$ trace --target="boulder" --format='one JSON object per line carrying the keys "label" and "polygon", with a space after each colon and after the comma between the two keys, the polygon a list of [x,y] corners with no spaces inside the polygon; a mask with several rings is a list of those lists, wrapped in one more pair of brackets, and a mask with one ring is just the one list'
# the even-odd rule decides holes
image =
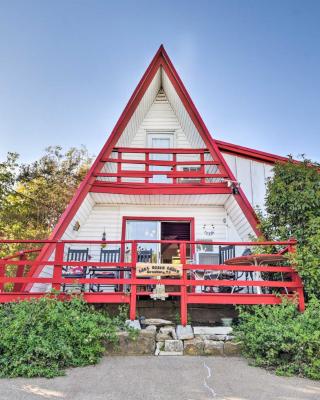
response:
{"label": "boulder", "polygon": [[176,338],[180,340],[186,340],[193,339],[194,337],[193,329],[192,329],[191,325],[181,326],[183,325],[177,325],[176,330]]}
{"label": "boulder", "polygon": [[169,335],[170,337],[168,339],[172,338],[173,339],[177,339],[176,333],[174,327],[168,326],[164,326],[166,327],[161,327],[159,332],[165,334]]}
{"label": "boulder", "polygon": [[167,352],[183,352],[183,344],[182,340],[165,340],[164,345],[164,351]]}
{"label": "boulder", "polygon": [[144,325],[148,325],[163,326],[174,325],[172,321],[162,319],[152,318],[148,318],[150,319],[145,319],[144,323],[146,324]]}
{"label": "boulder", "polygon": [[224,354],[227,356],[239,356],[241,355],[242,347],[242,343],[240,342],[228,341],[224,343]]}
{"label": "boulder", "polygon": [[163,352],[164,346],[164,342],[160,341],[159,340],[156,344],[156,348],[155,353],[156,356],[161,354],[160,353],[162,350]]}
{"label": "boulder", "polygon": [[216,356],[223,356],[224,354],[224,343],[220,341],[210,340],[204,340],[204,353],[205,355]]}
{"label": "boulder", "polygon": [[232,327],[194,327],[193,330],[194,330],[194,334],[195,336],[200,335],[229,335],[231,334],[233,330]]}
{"label": "boulder", "polygon": [[184,343],[184,354],[193,356],[202,355],[204,350],[204,341],[199,338],[195,338],[193,339],[185,340]]}
{"label": "boulder", "polygon": [[160,332],[156,334],[156,341],[162,341],[164,342],[165,340],[169,340],[173,339],[171,335],[168,333],[162,333]]}
{"label": "boulder", "polygon": [[105,344],[106,352],[105,350],[106,355],[153,355],[155,350],[156,345],[155,338],[155,333],[149,331],[141,330],[136,338],[132,338],[128,332],[117,332],[118,339],[118,343],[114,344],[107,342]]}
{"label": "boulder", "polygon": [[151,331],[155,333],[156,333],[157,327],[154,325],[150,325],[146,327],[145,330],[146,331]]}
{"label": "boulder", "polygon": [[139,330],[141,330],[141,328],[140,321],[138,320],[126,320],[125,323],[128,327]]}
{"label": "boulder", "polygon": [[170,351],[160,351],[159,356],[181,356],[183,355],[183,351],[178,352]]}

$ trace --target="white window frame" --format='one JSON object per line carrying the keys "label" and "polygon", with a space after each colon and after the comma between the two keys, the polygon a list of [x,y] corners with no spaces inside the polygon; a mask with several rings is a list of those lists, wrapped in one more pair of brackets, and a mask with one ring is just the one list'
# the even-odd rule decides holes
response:
{"label": "white window frame", "polygon": [[165,130],[161,131],[147,130],[146,133],[146,147],[151,148],[152,146],[152,140],[153,138],[158,139],[163,139],[163,138],[171,140],[170,141],[170,147],[168,148],[174,148],[175,144],[175,131]]}

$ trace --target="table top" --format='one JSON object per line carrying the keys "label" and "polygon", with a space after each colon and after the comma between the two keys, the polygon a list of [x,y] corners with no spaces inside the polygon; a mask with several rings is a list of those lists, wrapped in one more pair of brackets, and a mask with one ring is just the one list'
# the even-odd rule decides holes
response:
{"label": "table top", "polygon": [[287,258],[281,254],[252,254],[250,255],[242,256],[231,258],[225,261],[226,266],[227,265],[246,265],[250,264],[257,265],[277,263],[285,260]]}

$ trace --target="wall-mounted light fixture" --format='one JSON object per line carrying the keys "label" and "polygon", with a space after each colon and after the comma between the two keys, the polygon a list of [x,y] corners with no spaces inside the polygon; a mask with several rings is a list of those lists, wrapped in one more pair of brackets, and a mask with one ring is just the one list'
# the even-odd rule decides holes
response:
{"label": "wall-mounted light fixture", "polygon": [[80,229],[80,225],[79,221],[76,221],[74,225],[73,224],[73,229],[74,231],[78,231]]}

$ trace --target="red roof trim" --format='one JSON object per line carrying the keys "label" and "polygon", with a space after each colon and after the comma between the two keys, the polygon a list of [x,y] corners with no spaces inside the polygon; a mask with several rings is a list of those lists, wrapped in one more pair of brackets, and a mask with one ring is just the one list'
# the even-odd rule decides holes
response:
{"label": "red roof trim", "polygon": [[233,144],[219,140],[215,140],[220,150],[221,151],[227,153],[232,154],[243,157],[266,163],[273,164],[277,162],[288,162],[289,158],[258,150],[254,149]]}

